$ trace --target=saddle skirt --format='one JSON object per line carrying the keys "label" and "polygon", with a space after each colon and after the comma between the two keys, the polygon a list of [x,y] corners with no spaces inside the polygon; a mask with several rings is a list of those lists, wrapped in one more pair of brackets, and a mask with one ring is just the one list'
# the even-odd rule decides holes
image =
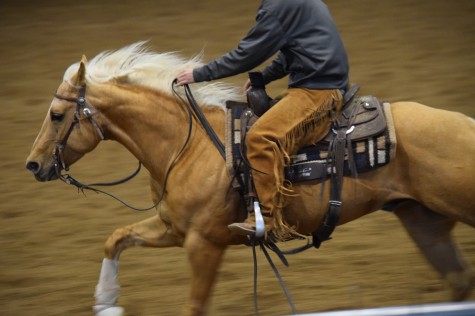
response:
{"label": "saddle skirt", "polygon": [[[353,91],[344,106],[339,116],[333,121],[331,129],[325,137],[315,145],[305,146],[295,155],[291,157],[291,164],[285,168],[286,179],[294,183],[300,182],[324,180],[327,176],[336,173],[335,166],[336,155],[344,155],[343,174],[348,176],[370,171],[388,164],[395,155],[396,139],[390,106],[387,102],[381,102],[373,96],[355,96]],[[226,134],[225,138],[226,156],[226,163],[229,174],[234,177],[233,186],[238,189],[241,182],[239,178],[242,172],[241,167],[244,160],[243,153],[243,141],[247,132],[258,118],[247,105],[247,103],[228,101],[226,113]],[[335,152],[333,146],[338,141],[345,143],[344,151]]]}

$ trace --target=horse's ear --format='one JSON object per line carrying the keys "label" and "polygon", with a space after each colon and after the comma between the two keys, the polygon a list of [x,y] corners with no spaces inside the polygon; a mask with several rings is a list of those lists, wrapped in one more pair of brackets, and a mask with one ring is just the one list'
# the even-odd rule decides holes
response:
{"label": "horse's ear", "polygon": [[83,55],[80,63],[78,71],[73,79],[75,85],[80,86],[84,85],[85,84],[86,70],[87,59],[85,55]]}

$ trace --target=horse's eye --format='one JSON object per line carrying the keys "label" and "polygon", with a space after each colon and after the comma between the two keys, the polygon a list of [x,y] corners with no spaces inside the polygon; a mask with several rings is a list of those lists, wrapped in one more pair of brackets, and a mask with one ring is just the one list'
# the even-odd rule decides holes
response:
{"label": "horse's eye", "polygon": [[52,112],[50,112],[50,116],[52,121],[57,122],[59,122],[63,120],[64,116],[64,114]]}

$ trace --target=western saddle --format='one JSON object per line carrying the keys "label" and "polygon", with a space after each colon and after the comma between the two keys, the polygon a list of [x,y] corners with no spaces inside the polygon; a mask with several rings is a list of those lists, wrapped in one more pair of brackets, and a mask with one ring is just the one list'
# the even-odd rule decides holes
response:
{"label": "western saddle", "polygon": [[[388,122],[392,122],[388,103],[383,104],[376,98],[372,96],[358,96],[359,85],[352,85],[344,94],[343,107],[339,115],[332,122],[331,128],[327,135],[317,144],[303,148],[298,154],[292,157],[292,164],[285,168],[286,179],[292,182],[317,181],[325,182],[328,177],[330,184],[330,198],[327,211],[318,229],[313,234],[313,246],[319,248],[322,242],[331,239],[331,235],[339,220],[342,202],[341,197],[343,177],[350,175],[357,178],[359,172],[365,172],[389,163],[395,143],[394,132],[389,135],[392,127],[388,128]],[[250,73],[251,87],[247,94],[247,103],[227,101],[227,114],[226,155],[228,170],[234,177],[233,186],[241,192],[247,202],[248,212],[260,212],[252,184],[252,176],[250,167],[246,163],[245,137],[247,132],[262,114],[278,102],[267,95],[262,75],[257,72]],[[379,143],[381,135],[390,149],[381,163],[376,163],[371,159],[364,158],[359,147],[361,142],[366,142],[372,146],[365,146],[374,152],[374,143]],[[259,223],[256,223],[256,236],[260,238],[264,234],[259,232]],[[367,161],[367,167],[362,167],[358,161]]]}

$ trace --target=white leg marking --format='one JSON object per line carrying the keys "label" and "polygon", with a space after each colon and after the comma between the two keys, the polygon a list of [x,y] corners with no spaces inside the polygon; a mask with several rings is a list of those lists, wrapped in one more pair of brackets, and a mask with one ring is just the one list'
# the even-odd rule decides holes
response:
{"label": "white leg marking", "polygon": [[124,311],[122,307],[116,306],[119,296],[120,290],[120,286],[117,279],[118,273],[118,267],[119,263],[118,260],[104,259],[102,263],[102,266],[98,283],[95,290],[95,300],[96,304],[93,309],[97,316],[119,316],[124,315]]}

